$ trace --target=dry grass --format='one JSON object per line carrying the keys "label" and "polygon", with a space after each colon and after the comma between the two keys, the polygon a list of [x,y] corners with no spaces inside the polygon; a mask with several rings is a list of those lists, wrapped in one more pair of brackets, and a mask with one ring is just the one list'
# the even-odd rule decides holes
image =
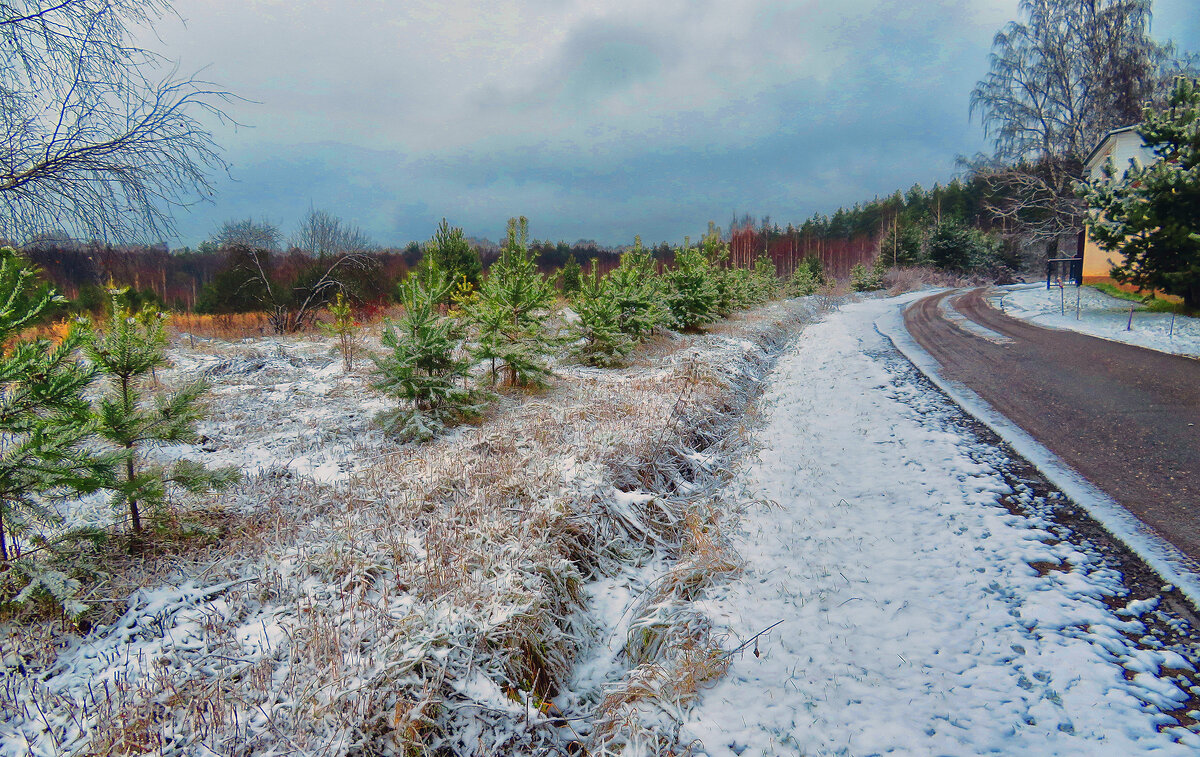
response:
{"label": "dry grass", "polygon": [[930,267],[891,268],[884,274],[883,281],[886,292],[890,297],[928,287],[965,287],[982,286],[992,283],[991,279],[975,274],[958,274]]}
{"label": "dry grass", "polygon": [[[348,484],[331,487],[279,469],[262,471],[225,497],[220,511],[198,510],[190,517],[221,535],[218,543],[197,553],[160,556],[143,568],[130,561],[109,566],[112,596],[132,596],[130,611],[115,602],[94,618],[106,628],[86,662],[102,689],[87,681],[46,683],[43,662],[5,680],[3,719],[38,721],[38,707],[48,712],[41,740],[61,750],[105,754],[146,752],[248,754],[276,751],[304,754],[546,754],[582,739],[591,754],[669,748],[679,716],[704,683],[722,674],[727,662],[704,617],[688,606],[707,587],[741,569],[721,531],[741,506],[725,489],[746,446],[747,410],[774,351],[812,309],[795,305],[747,315],[714,330],[718,336],[663,338],[651,344],[625,371],[570,371],[543,395],[501,397],[501,410],[484,423],[423,446],[383,445],[361,451],[363,465]],[[553,704],[596,634],[585,587],[589,580],[647,562],[657,554],[671,565],[635,609],[625,654],[631,670],[592,711],[558,713]],[[63,639],[46,633],[47,662]],[[136,585],[166,587],[138,594]]]}

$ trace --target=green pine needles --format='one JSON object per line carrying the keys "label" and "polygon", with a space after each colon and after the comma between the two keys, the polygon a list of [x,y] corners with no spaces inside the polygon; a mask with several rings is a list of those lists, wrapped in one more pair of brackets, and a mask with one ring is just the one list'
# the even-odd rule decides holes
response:
{"label": "green pine needles", "polygon": [[194,442],[197,425],[205,413],[201,400],[208,386],[197,380],[170,394],[149,391],[155,369],[166,366],[166,315],[150,307],[134,314],[120,303],[121,290],[111,291],[111,316],[106,327],[92,332],[84,343],[84,351],[104,379],[105,391],[99,403],[97,434],[123,456],[114,481],[105,487],[113,490],[112,505],[127,512],[134,546],[140,543],[145,527],[144,518],[159,519],[171,490],[175,488],[198,494],[221,490],[233,484],[239,477],[233,469],[209,469],[200,463],[182,459],[166,465],[151,462],[146,453],[153,447],[164,444]]}
{"label": "green pine needles", "polygon": [[702,250],[690,246],[690,240],[686,240],[684,246],[675,252],[675,266],[664,275],[664,301],[670,315],[671,326],[684,331],[693,331],[719,319],[721,293],[716,284],[717,273]]}
{"label": "green pine needles", "polygon": [[0,558],[6,562],[22,555],[21,537],[37,526],[58,522],[57,513],[49,506],[51,498],[58,495],[72,496],[97,490],[108,480],[115,459],[89,451],[85,443],[97,427],[83,393],[93,380],[94,370],[75,360],[76,351],[85,340],[85,331],[75,325],[57,346],[45,339],[25,340],[19,337],[21,330],[37,322],[62,298],[36,280],[36,271],[10,247],[0,248],[0,344],[5,345],[0,354]]}
{"label": "green pine needles", "polygon": [[571,305],[579,317],[574,329],[578,342],[573,353],[585,364],[600,367],[610,367],[619,365],[635,346],[635,337],[622,329],[622,309],[617,287],[611,276],[600,277],[597,262],[593,261],[591,271],[583,277],[579,291]]}
{"label": "green pine needles", "polygon": [[1157,290],[1183,298],[1186,309],[1200,310],[1200,80],[1180,76],[1175,82],[1167,107],[1160,111],[1146,107],[1143,123],[1135,129],[1159,159],[1146,166],[1123,167],[1105,163],[1103,175],[1078,187],[1087,200],[1091,235],[1103,249],[1123,254],[1110,273],[1117,281],[1134,285],[1141,290]]}
{"label": "green pine needles", "polygon": [[445,271],[431,261],[412,274],[400,285],[399,294],[405,312],[400,320],[385,325],[381,340],[388,353],[375,359],[377,380],[375,388],[400,400],[402,407],[381,416],[385,428],[403,441],[427,441],[448,426],[478,413],[473,393],[466,386],[470,361],[460,356],[464,351],[464,332],[456,319],[439,313],[439,304],[449,297],[453,286]]}
{"label": "green pine needles", "polygon": [[552,373],[548,359],[559,343],[548,331],[546,321],[555,298],[554,286],[538,270],[528,246],[528,219],[509,218],[507,239],[499,258],[491,267],[476,295],[459,303],[476,333],[475,358],[489,363],[491,380],[493,386],[502,378],[506,385],[522,387],[541,384]]}

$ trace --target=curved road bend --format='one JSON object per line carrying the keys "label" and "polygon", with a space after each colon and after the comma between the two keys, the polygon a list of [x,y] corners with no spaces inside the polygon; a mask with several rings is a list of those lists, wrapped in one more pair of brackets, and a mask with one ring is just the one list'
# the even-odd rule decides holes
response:
{"label": "curved road bend", "polygon": [[[904,312],[905,325],[921,347],[941,363],[945,377],[967,386],[1190,557],[1200,561],[1200,360],[1171,355],[1072,332],[1046,329],[1004,315],[987,304],[982,288],[964,293],[953,291],[918,300]],[[955,325],[943,315],[938,305],[947,296],[958,314],[997,334],[990,335]]]}

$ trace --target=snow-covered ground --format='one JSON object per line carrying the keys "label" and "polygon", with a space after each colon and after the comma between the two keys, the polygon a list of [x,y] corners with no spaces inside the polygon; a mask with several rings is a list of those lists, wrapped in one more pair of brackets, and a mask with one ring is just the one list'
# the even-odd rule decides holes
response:
{"label": "snow-covered ground", "polygon": [[[1113,297],[1089,286],[1079,288],[1067,287],[1064,291],[1054,288],[1047,290],[1044,284],[1024,284],[997,288],[990,301],[1008,315],[1053,328],[1072,330],[1102,338],[1131,344],[1165,352],[1200,357],[1200,319],[1146,311],[1140,305]],[[1136,306],[1131,323],[1129,315],[1130,305]],[[1076,317],[1077,294],[1079,307]]]}
{"label": "snow-covered ground", "polygon": [[708,590],[699,605],[730,634],[725,646],[734,652],[728,675],[705,693],[688,715],[679,737],[697,752],[712,755],[845,754],[1196,754],[1200,740],[1188,716],[1179,712],[1197,664],[1194,651],[1162,634],[1158,596],[1131,598],[1119,574],[1092,547],[1065,540],[1048,517],[1050,505],[1031,488],[1005,474],[1005,458],[973,434],[960,412],[918,375],[872,326],[896,301],[872,300],[852,305],[807,330],[779,362],[767,397],[760,459],[742,477],[780,507],[746,515],[734,540],[747,565],[743,577]]}

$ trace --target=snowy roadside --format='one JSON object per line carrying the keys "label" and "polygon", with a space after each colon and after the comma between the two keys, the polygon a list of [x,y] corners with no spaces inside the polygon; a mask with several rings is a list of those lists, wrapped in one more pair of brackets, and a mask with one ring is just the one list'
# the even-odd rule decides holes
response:
{"label": "snowy roadside", "polygon": [[[1137,304],[1116,298],[1088,286],[1077,289],[1069,286],[1061,293],[1057,287],[1047,290],[1043,283],[998,287],[989,299],[993,305],[1008,315],[1052,328],[1076,331],[1098,337],[1174,354],[1200,357],[1200,319],[1161,313],[1154,313],[1136,307],[1130,322],[1130,307]],[[1079,318],[1076,317],[1076,295],[1079,299]]]}
{"label": "snowy roadside", "polygon": [[780,507],[746,515],[733,541],[746,563],[743,577],[706,590],[697,604],[728,634],[727,650],[747,646],[731,656],[728,674],[703,694],[681,730],[680,742],[708,755],[927,753],[952,754],[1003,753],[1190,754],[1200,747],[1193,708],[1198,700],[1196,644],[1158,595],[1133,595],[1102,550],[1068,535],[1055,522],[1056,492],[1046,495],[1013,475],[1005,456],[972,432],[962,413],[920,376],[872,327],[898,301],[870,299],[810,327],[779,361],[766,398],[761,457],[740,479]]}
{"label": "snowy roadside", "polygon": [[[163,450],[163,454],[237,465],[250,475],[234,492],[185,515],[203,539],[151,561],[114,560],[105,566],[109,602],[97,601],[87,636],[64,635],[51,626],[3,629],[4,696],[0,704],[0,755],[154,751],[171,754],[477,753],[553,752],[586,736],[598,708],[629,665],[624,644],[629,628],[655,623],[655,608],[639,603],[708,527],[707,516],[695,509],[728,479],[729,445],[741,445],[740,412],[753,396],[778,341],[811,315],[808,303],[778,303],[722,323],[705,336],[667,336],[643,364],[609,372],[563,366],[553,389],[539,396],[502,398],[496,416],[421,447],[392,444],[370,425],[383,401],[368,392],[364,374],[343,375],[321,340],[271,339],[174,349],[175,367],[159,376],[165,384],[203,374],[213,383],[212,410],[200,443]],[[86,500],[66,513],[72,524],[105,521],[105,504]]]}

